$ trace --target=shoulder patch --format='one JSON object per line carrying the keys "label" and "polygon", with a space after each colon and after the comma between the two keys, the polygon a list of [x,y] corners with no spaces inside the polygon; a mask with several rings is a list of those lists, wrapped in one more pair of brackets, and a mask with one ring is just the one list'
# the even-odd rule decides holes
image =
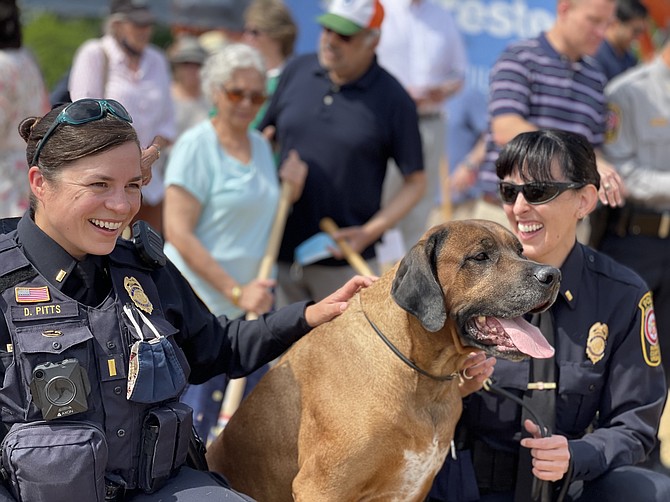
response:
{"label": "shoulder patch", "polygon": [[658,335],[652,297],[651,292],[647,292],[642,298],[638,305],[641,312],[641,344],[643,356],[647,364],[653,367],[658,366],[661,362],[661,355],[658,340]]}
{"label": "shoulder patch", "polygon": [[606,129],[605,140],[608,144],[613,142],[617,139],[619,132],[621,124],[621,110],[619,106],[615,104],[611,103],[608,105],[608,109],[606,119]]}

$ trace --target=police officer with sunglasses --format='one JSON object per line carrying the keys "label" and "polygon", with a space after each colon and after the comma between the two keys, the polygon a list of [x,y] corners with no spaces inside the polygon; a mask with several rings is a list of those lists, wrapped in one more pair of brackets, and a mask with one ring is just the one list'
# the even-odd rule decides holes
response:
{"label": "police officer with sunglasses", "polygon": [[[433,488],[431,500],[531,501],[552,500],[627,502],[634,500],[657,501],[670,500],[670,477],[635,465],[644,461],[654,445],[666,390],[650,289],[638,275],[576,240],[577,223],[596,206],[600,181],[593,149],[583,135],[555,130],[540,130],[517,135],[502,151],[496,163],[500,197],[511,228],[529,259],[558,267],[562,275],[560,294],[547,314],[549,321],[538,324],[555,349],[555,356],[543,367],[542,359],[517,363],[478,356],[471,357],[461,388],[465,408],[456,433],[461,451],[446,463]],[[535,421],[525,419],[521,406],[514,400],[481,390],[484,380],[492,375],[498,385],[531,406],[545,424],[552,424],[550,437],[544,437]],[[550,484],[544,498],[533,498],[533,477]],[[461,483],[454,482],[456,471],[463,474]]]}
{"label": "police officer with sunglasses", "polygon": [[143,222],[134,223],[130,241],[120,237],[139,209],[142,180],[140,146],[127,109],[114,100],[85,99],[54,109],[42,118],[30,117],[21,123],[18,130],[27,143],[28,177],[32,194],[30,210],[19,220],[0,220],[0,306],[5,322],[0,323],[0,419],[2,423],[0,501],[151,501],[250,500],[227,487],[224,479],[209,472],[192,468],[196,463],[188,446],[192,438],[192,410],[178,400],[187,382],[200,383],[222,372],[234,377],[245,375],[279,355],[309,330],[341,313],[350,297],[371,279],[357,277],[317,305],[295,304],[255,321],[234,321],[212,315],[177,270],[163,255],[161,237]]}

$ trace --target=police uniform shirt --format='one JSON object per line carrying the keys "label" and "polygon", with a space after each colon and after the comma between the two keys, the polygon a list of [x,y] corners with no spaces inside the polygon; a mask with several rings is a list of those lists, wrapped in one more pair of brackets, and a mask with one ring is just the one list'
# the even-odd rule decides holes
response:
{"label": "police uniform shirt", "polygon": [[[574,479],[593,479],[612,467],[637,463],[643,460],[655,443],[656,429],[665,400],[666,390],[654,322],[653,307],[647,286],[636,274],[605,256],[577,243],[562,267],[561,291],[553,307],[558,391],[556,401],[556,433],[568,437],[574,468]],[[462,421],[471,433],[496,450],[518,451],[521,426],[521,409],[515,402],[481,391],[466,398]],[[493,375],[498,384],[521,396],[528,385],[528,361],[517,363],[499,359]],[[596,429],[590,433],[584,433],[593,424]]]}
{"label": "police uniform shirt", "polygon": [[[111,290],[111,282],[105,267],[105,257],[89,255],[80,262],[67,253],[63,248],[41,230],[35,223],[31,217],[24,217],[19,222],[17,229],[17,242],[30,262],[42,273],[52,287],[61,291],[70,297],[86,305],[93,306],[100,304]],[[10,341],[5,322],[0,324],[0,347],[5,347]]]}
{"label": "police uniform shirt", "polygon": [[612,162],[624,179],[632,201],[659,212],[670,209],[670,117],[670,68],[660,56],[651,62],[634,69],[612,80],[606,88],[605,92],[609,105],[608,125],[606,141],[603,150],[608,160]]}
{"label": "police uniform shirt", "polygon": [[[140,259],[131,242],[119,240],[112,255],[150,271],[147,281],[152,279],[159,297],[152,300],[161,306],[165,320],[175,328],[175,340],[182,349],[191,368],[189,383],[199,384],[214,376],[225,372],[232,378],[244,376],[277,357],[311,329],[303,315],[308,302],[296,303],[273,313],[263,315],[256,321],[230,320],[224,316],[216,318],[193,291],[188,283],[172,263],[168,262],[165,266],[151,269]],[[26,213],[20,221],[16,233],[2,238],[15,238],[28,259],[52,285],[80,302],[83,297],[82,277],[75,269],[78,263],[38,227]],[[110,257],[97,257],[92,260],[96,265],[95,291],[103,300],[111,290],[107,285],[106,270],[112,275],[115,265]],[[11,342],[6,323],[0,324],[0,350],[4,348]],[[65,274],[63,281],[58,281],[61,269]]]}

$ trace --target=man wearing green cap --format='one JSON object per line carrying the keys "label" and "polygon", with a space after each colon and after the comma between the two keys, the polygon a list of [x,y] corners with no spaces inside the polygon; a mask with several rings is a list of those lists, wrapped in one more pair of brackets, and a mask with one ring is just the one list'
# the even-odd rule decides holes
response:
{"label": "man wearing green cap", "polygon": [[[421,143],[415,104],[399,82],[377,64],[375,50],[379,41],[383,10],[378,0],[334,0],[326,13],[316,19],[322,28],[317,54],[298,57],[285,68],[261,127],[274,126],[282,158],[293,148],[310,167],[302,198],[296,202],[287,222],[279,257],[279,281],[278,304],[290,303],[296,298],[317,300],[328,293],[333,284],[343,284],[355,272],[337,255],[303,267],[301,277],[289,274],[296,247],[319,232],[319,222],[324,217],[331,217],[341,229],[337,237],[343,238],[376,269],[374,244],[417,203],[425,189]],[[388,159],[394,159],[403,176],[403,183],[386,208],[380,209],[382,185]]]}

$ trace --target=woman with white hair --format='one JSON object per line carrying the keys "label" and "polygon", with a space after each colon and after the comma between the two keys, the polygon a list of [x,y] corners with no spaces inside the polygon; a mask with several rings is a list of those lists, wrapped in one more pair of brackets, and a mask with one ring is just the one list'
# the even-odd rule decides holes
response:
{"label": "woman with white hair", "polygon": [[[262,58],[256,50],[245,44],[230,44],[207,60],[202,71],[203,92],[216,108],[216,115],[184,132],[174,145],[168,163],[166,174],[165,220],[166,254],[177,266],[201,298],[214,313],[235,318],[250,312],[260,315],[270,311],[274,299],[271,289],[276,285],[273,279],[255,279],[267,244],[279,197],[279,179],[287,180],[293,185],[292,202],[300,197],[308,168],[295,153],[288,157],[277,172],[269,143],[259,132],[248,127],[265,100],[265,70]],[[205,439],[218,417],[225,380],[217,380],[187,390],[186,400],[195,410],[194,417],[198,431]]]}

